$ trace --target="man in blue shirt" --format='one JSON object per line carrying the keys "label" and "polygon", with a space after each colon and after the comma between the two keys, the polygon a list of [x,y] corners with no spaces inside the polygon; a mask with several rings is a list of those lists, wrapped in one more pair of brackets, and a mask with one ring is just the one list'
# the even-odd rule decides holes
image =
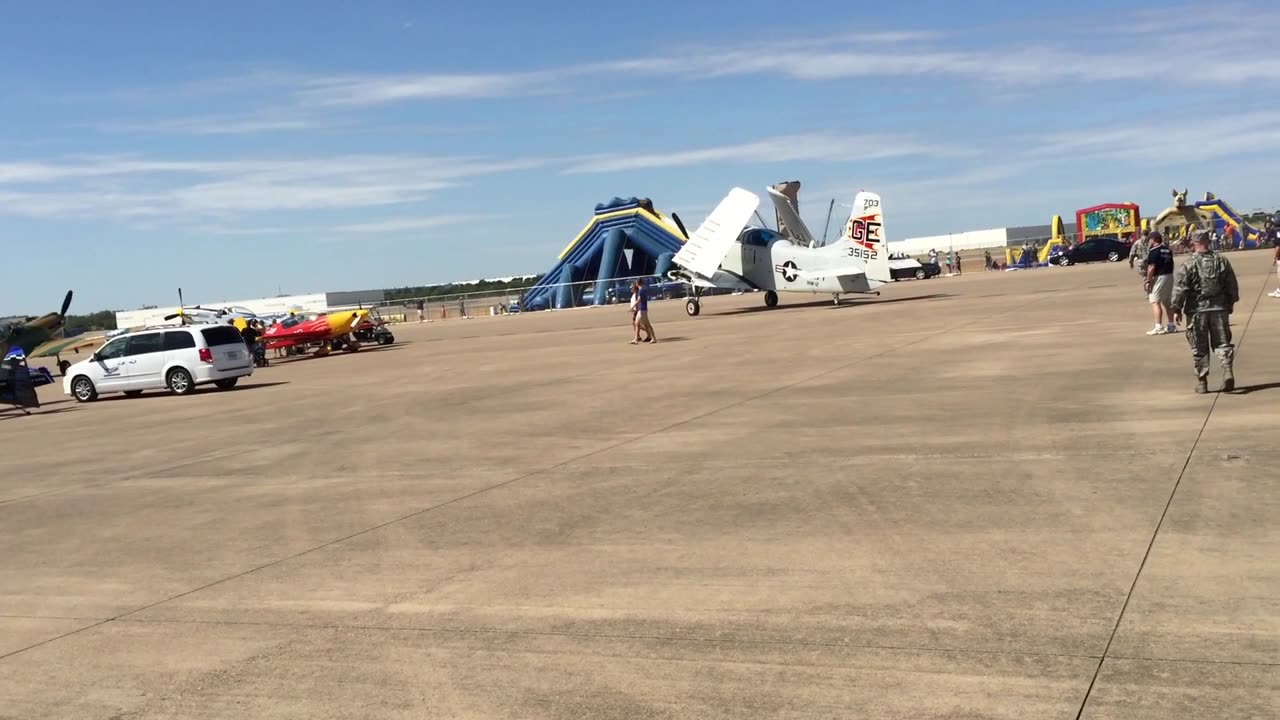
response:
{"label": "man in blue shirt", "polygon": [[1151,232],[1149,252],[1147,256],[1144,288],[1147,293],[1152,309],[1155,326],[1146,334],[1155,335],[1173,333],[1177,333],[1177,325],[1171,308],[1174,280],[1174,257],[1170,248],[1163,243],[1163,238],[1160,232]]}

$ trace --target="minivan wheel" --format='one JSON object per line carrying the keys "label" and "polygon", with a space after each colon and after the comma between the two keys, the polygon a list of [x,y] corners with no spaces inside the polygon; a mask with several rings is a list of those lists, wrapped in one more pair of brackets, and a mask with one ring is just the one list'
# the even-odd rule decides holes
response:
{"label": "minivan wheel", "polygon": [[84,376],[79,376],[73,380],[71,385],[72,393],[78,402],[89,402],[97,399],[98,395],[96,388],[90,379]]}
{"label": "minivan wheel", "polygon": [[238,377],[234,377],[232,378],[221,379],[214,382],[215,386],[220,389],[230,389],[235,387],[238,381]]}
{"label": "minivan wheel", "polygon": [[191,393],[195,389],[195,384],[191,375],[185,368],[178,367],[170,370],[167,376],[166,383],[170,392],[176,395],[183,395]]}

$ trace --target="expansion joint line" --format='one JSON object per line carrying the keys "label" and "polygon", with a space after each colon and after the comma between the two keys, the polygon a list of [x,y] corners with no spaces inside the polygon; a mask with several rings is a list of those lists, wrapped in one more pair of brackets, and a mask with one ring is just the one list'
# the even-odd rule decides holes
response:
{"label": "expansion joint line", "polygon": [[[1215,395],[1171,489],[1161,514],[1154,528],[1148,544],[1107,641],[1075,717],[1077,720],[1081,719],[1123,620],[1124,615],[1128,607],[1180,485],[1221,397],[1220,393]],[[1267,286],[1264,279],[1247,319],[1235,343],[1237,349],[1242,345],[1255,312]]]}
{"label": "expansion joint line", "polygon": [[1,660],[134,615],[156,607],[342,543],[367,534],[514,484],[624,446],[639,442],[699,420],[793,388],[807,382],[822,378],[889,354],[968,327],[972,325],[1020,311],[1028,305],[1066,291],[1060,290],[1049,292],[1004,312],[991,316],[982,316],[962,324],[946,328],[911,341],[882,350],[813,374],[787,384],[757,393],[691,417],[673,422],[638,436],[611,444],[547,467],[530,471],[509,479],[425,508],[420,509],[347,535],[213,581],[200,586],[91,624],[1,655]]}

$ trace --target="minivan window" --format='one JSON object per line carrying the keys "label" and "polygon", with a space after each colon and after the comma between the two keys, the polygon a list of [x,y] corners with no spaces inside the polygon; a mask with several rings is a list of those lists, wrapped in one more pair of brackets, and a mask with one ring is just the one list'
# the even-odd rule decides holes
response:
{"label": "minivan window", "polygon": [[127,356],[134,356],[158,352],[162,351],[162,334],[157,332],[135,335],[128,338],[128,347],[125,354]]}
{"label": "minivan window", "polygon": [[127,342],[127,338],[118,338],[108,343],[95,354],[98,359],[103,360],[119,358],[124,356]]}
{"label": "minivan window", "polygon": [[215,326],[217,327],[203,328],[201,332],[208,346],[212,347],[236,344],[244,344],[243,337],[237,329],[231,326]]}
{"label": "minivan window", "polygon": [[196,346],[195,340],[189,331],[169,331],[164,334],[163,349],[167,351],[195,348]]}

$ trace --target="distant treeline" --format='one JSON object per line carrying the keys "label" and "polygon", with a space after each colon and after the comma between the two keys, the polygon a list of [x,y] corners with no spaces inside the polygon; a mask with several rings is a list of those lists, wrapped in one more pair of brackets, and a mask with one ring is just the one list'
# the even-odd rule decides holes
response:
{"label": "distant treeline", "polygon": [[484,280],[474,283],[447,284],[428,286],[404,287],[384,290],[384,299],[389,302],[394,301],[457,295],[467,293],[474,293],[496,291],[528,287],[538,282],[541,276],[533,275],[503,281],[497,280]]}
{"label": "distant treeline", "polygon": [[73,334],[83,330],[112,330],[117,329],[115,311],[107,310],[103,310],[87,315],[67,315],[65,326],[69,332]]}

